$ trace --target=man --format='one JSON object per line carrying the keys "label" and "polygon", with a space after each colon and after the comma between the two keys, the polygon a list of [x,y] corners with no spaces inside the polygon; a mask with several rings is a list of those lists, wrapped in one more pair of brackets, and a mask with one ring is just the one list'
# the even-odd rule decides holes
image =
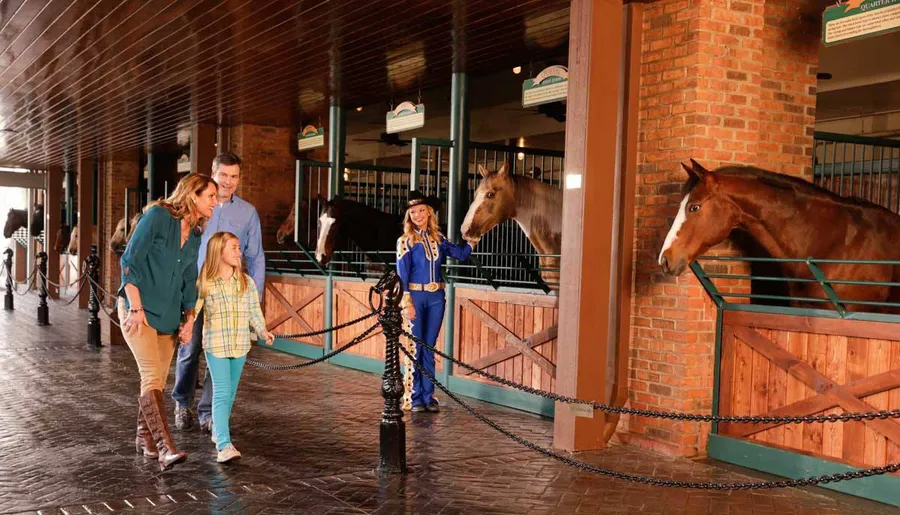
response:
{"label": "man", "polygon": [[[198,261],[198,272],[205,260],[207,244],[212,235],[220,230],[234,233],[240,240],[242,257],[248,273],[252,278],[261,297],[263,293],[265,273],[264,253],[262,247],[260,222],[258,214],[254,206],[237,196],[235,192],[240,182],[240,158],[232,152],[224,152],[215,157],[212,166],[212,178],[218,185],[218,203],[202,235]],[[199,359],[202,349],[203,315],[198,313],[194,324],[190,344],[178,346],[175,385],[171,396],[175,401],[175,424],[178,429],[185,430],[192,428],[193,413],[190,407],[193,401],[199,366]],[[200,402],[198,406],[198,417],[200,426],[204,431],[210,432],[212,388],[211,378],[207,368]]]}

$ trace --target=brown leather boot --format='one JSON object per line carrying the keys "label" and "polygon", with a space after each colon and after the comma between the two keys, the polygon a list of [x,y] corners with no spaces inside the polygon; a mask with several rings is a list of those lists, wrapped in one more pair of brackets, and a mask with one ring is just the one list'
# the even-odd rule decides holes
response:
{"label": "brown leather boot", "polygon": [[185,452],[177,450],[170,434],[165,414],[165,402],[162,390],[151,390],[140,397],[140,408],[157,448],[160,470],[165,470],[180,462],[185,460],[187,456]]}
{"label": "brown leather boot", "polygon": [[136,448],[136,452],[148,458],[158,458],[158,453],[155,442],[152,437],[139,407],[137,422],[137,433],[135,441]]}

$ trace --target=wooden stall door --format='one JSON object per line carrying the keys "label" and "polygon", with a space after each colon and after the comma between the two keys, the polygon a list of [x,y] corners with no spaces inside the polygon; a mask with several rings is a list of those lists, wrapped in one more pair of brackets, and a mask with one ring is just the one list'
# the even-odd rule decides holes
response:
{"label": "wooden stall door", "polygon": [[[274,276],[270,275],[266,277],[265,300],[265,312],[266,324],[269,331],[278,334],[293,334],[317,331],[323,329],[324,315],[324,281],[320,279],[311,279],[283,276]],[[320,335],[296,340],[304,343],[324,348],[324,338]]]}

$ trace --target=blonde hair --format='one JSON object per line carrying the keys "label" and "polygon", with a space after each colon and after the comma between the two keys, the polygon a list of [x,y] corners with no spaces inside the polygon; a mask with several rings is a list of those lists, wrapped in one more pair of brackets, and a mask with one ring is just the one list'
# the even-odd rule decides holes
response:
{"label": "blonde hair", "polygon": [[[442,235],[439,229],[437,217],[431,206],[425,205],[428,216],[428,220],[426,224],[426,235],[432,240],[438,243],[442,240]],[[411,219],[410,210],[408,209],[404,216],[403,222],[404,238],[411,238],[414,243],[422,242],[423,238],[418,233],[416,225]]]}
{"label": "blonde hair", "polygon": [[[213,283],[218,276],[219,269],[222,263],[222,255],[226,246],[232,239],[239,242],[238,237],[231,232],[221,231],[212,235],[207,244],[207,249],[206,258],[199,274],[197,286],[200,297],[206,297],[208,293],[209,285]],[[247,277],[241,266],[233,272],[238,275],[241,293],[247,290]]]}
{"label": "blonde hair", "polygon": [[190,173],[179,181],[174,191],[165,199],[160,199],[150,203],[144,208],[144,212],[157,205],[166,208],[173,218],[189,220],[191,229],[198,226],[204,228],[207,220],[197,212],[192,195],[200,196],[212,183],[218,190],[218,186],[213,179],[208,176],[198,173]]}

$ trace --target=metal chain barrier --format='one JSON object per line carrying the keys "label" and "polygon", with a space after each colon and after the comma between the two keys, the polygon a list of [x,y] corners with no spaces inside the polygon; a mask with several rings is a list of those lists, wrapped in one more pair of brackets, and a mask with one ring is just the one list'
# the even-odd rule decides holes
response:
{"label": "metal chain barrier", "polygon": [[613,406],[592,401],[586,401],[533,388],[475,368],[448,355],[424,342],[403,329],[402,333],[417,343],[431,350],[436,354],[476,374],[509,387],[548,399],[568,404],[577,404],[590,406],[597,410],[615,414],[625,414],[643,417],[666,419],[681,421],[756,424],[789,424],[826,423],[884,419],[900,419],[900,409],[838,414],[795,416],[737,416],[696,414],[650,410]]}
{"label": "metal chain barrier", "polygon": [[76,285],[83,282],[85,280],[86,276],[85,270],[86,266],[86,262],[82,262],[80,273],[81,274],[78,278],[71,282],[65,285],[59,284],[52,281],[44,274],[41,274],[41,276],[49,285],[59,289],[68,288]]}
{"label": "metal chain barrier", "polygon": [[31,274],[27,280],[26,278],[26,283],[30,282],[27,288],[23,293],[18,290],[18,286],[16,283],[13,287],[13,292],[21,296],[25,295],[35,288],[36,284],[37,274],[38,270],[35,265]]}
{"label": "metal chain barrier", "polygon": [[115,298],[115,297],[99,285],[94,279],[87,275],[88,282],[91,284],[91,289],[93,289],[98,299],[98,305],[107,316],[110,322],[121,329],[121,325],[116,320],[112,313],[105,306],[103,301],[107,296]]}
{"label": "metal chain barrier", "polygon": [[258,362],[247,358],[246,363],[258,368],[269,370],[293,370],[303,368],[323,362],[353,347],[363,341],[371,333],[381,325],[376,323],[345,345],[337,349],[318,358],[305,362],[289,365],[270,365]]}
{"label": "metal chain barrier", "polygon": [[320,330],[305,333],[285,334],[274,334],[276,337],[284,339],[293,339],[310,337],[332,332],[351,326],[374,316],[380,312],[374,309],[373,311],[365,315],[342,324]]}
{"label": "metal chain barrier", "polygon": [[[756,490],[808,486],[869,477],[900,471],[900,463],[843,473],[788,480],[743,482],[703,482],[667,480],[619,472],[590,464],[564,456],[511,433],[493,421],[478,413],[474,409],[452,393],[429,372],[423,368],[421,372],[438,388],[453,400],[462,406],[469,414],[517,443],[551,458],[578,469],[632,482],[657,486],[711,490]],[[409,352],[401,345],[400,350],[409,356]]]}

